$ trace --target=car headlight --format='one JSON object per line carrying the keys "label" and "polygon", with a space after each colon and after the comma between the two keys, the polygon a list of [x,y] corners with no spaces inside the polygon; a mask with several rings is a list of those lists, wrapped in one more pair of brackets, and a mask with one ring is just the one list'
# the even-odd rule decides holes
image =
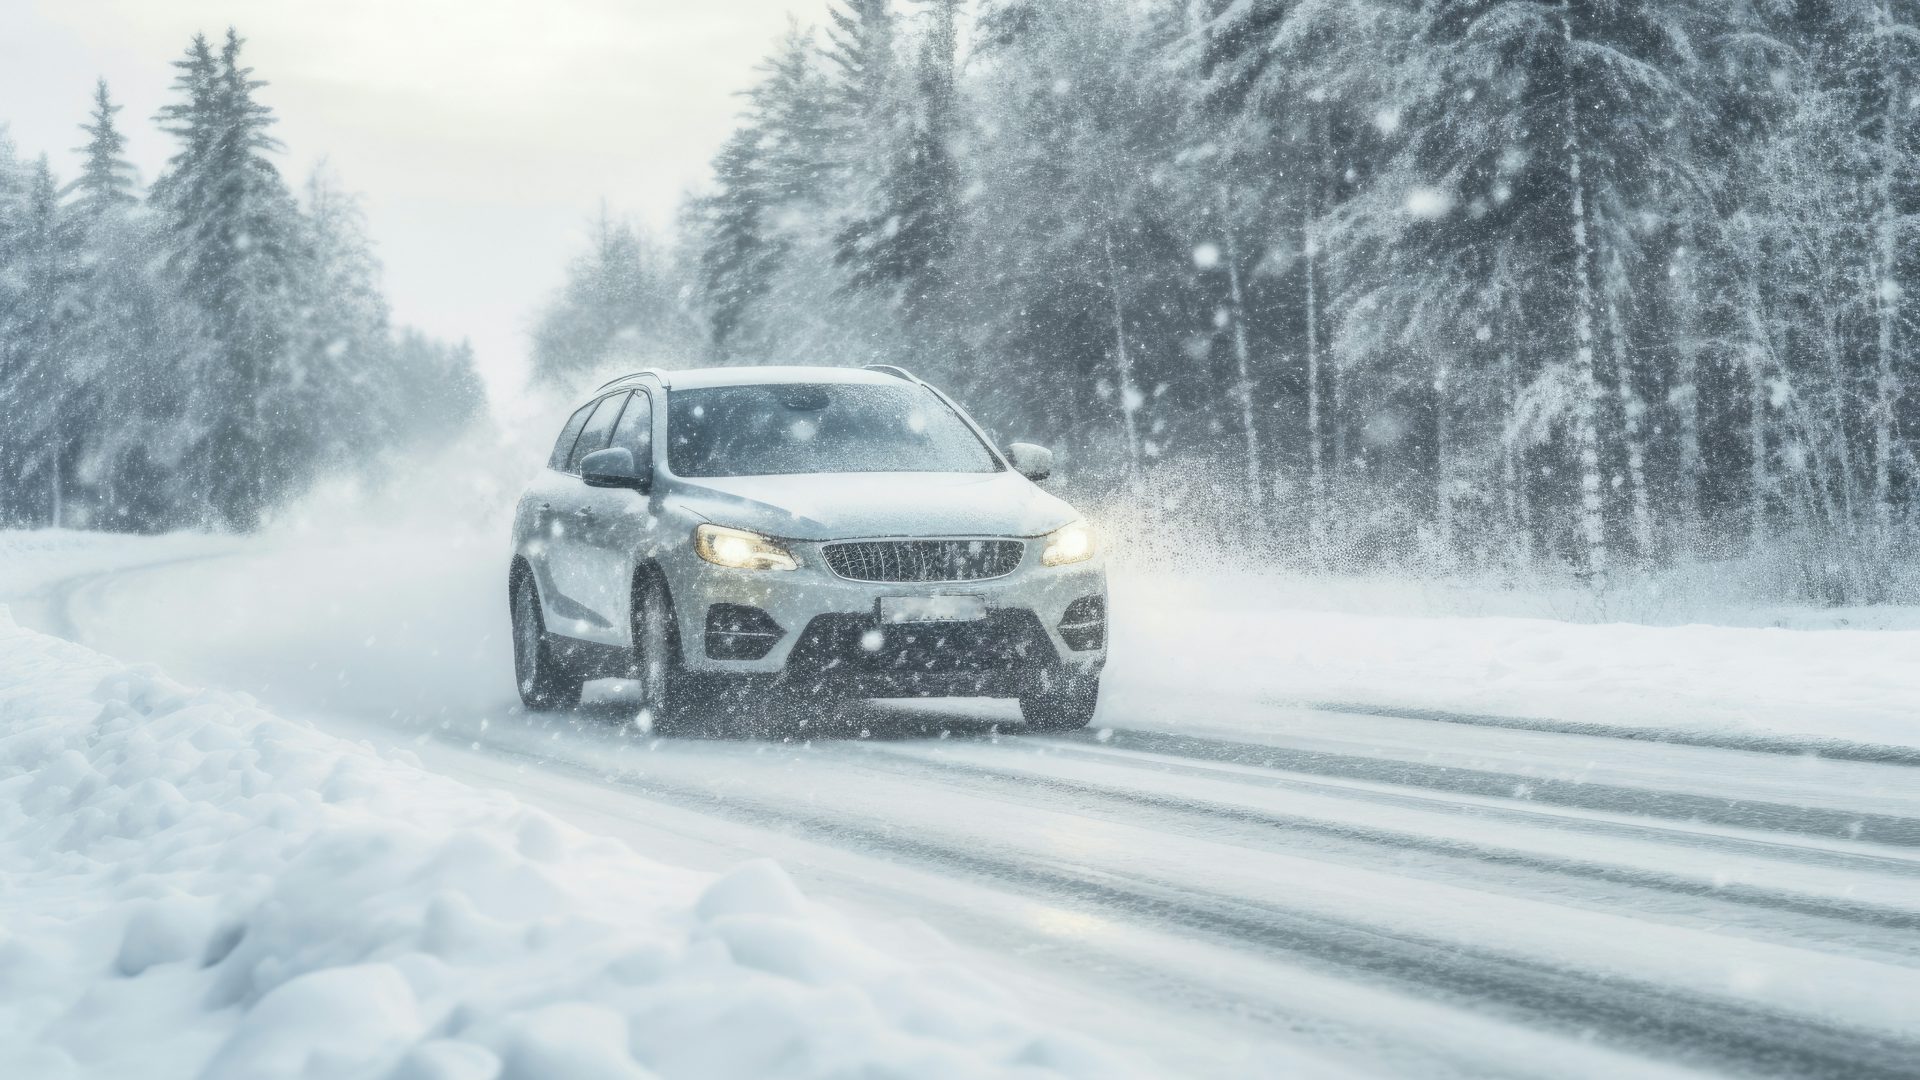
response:
{"label": "car headlight", "polygon": [[773,539],[748,531],[709,524],[700,524],[695,529],[695,548],[701,558],[711,563],[730,568],[764,570],[795,570],[799,562],[788,549]]}
{"label": "car headlight", "polygon": [[1045,566],[1057,566],[1081,562],[1092,558],[1096,552],[1095,536],[1091,527],[1082,522],[1075,522],[1057,530],[1047,536],[1042,561]]}

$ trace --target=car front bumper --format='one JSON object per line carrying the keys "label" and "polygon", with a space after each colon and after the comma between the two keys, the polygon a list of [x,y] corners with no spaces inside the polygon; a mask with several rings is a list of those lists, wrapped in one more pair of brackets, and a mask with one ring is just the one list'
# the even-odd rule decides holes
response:
{"label": "car front bumper", "polygon": [[[787,680],[863,696],[1011,696],[1056,674],[1097,675],[1106,660],[1106,577],[1102,558],[1060,567],[1041,566],[1041,539],[1029,540],[1019,567],[1005,577],[959,582],[874,582],[845,579],[830,571],[818,544],[789,543],[801,566],[793,571],[737,570],[706,563],[691,554],[669,573],[684,664],[694,671],[784,676]],[[882,596],[922,597],[932,595],[976,595],[984,600],[988,616],[975,621],[881,624],[877,610]]]}

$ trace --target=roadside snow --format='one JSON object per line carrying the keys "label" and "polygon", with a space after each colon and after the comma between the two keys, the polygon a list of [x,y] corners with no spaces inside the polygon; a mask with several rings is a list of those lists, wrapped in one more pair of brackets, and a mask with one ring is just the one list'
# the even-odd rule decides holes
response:
{"label": "roadside snow", "polygon": [[235,549],[246,541],[240,538],[197,533],[182,533],[148,536],[50,529],[46,530],[0,532],[0,602],[17,603],[19,599],[31,597],[72,578],[174,559],[214,554]]}
{"label": "roadside snow", "polygon": [[1104,721],[1128,726],[1176,698],[1185,704],[1172,718],[1211,727],[1281,728],[1285,705],[1330,705],[1438,711],[1706,735],[1787,737],[1815,746],[1826,740],[1920,748],[1920,631],[1574,622],[1502,615],[1364,614],[1322,609],[1338,584],[1303,599],[1294,583],[1247,578],[1214,582],[1117,573],[1112,585],[1113,651],[1103,695],[1114,706],[1103,712]]}
{"label": "roadside snow", "polygon": [[909,966],[875,949],[831,912],[809,903],[774,863],[750,862],[717,879],[658,865],[500,795],[481,792],[264,711],[246,696],[189,690],[150,668],[129,668],[81,647],[20,628],[0,610],[0,1077],[387,1078],[391,1080],[816,1076],[1115,1076],[1125,1069],[1100,1047],[1020,1019],[1016,1001],[956,969]]}

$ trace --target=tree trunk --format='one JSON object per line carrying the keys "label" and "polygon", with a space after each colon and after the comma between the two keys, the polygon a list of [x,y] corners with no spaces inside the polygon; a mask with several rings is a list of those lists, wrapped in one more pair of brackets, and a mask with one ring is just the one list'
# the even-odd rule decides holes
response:
{"label": "tree trunk", "polygon": [[1436,349],[1432,381],[1434,416],[1435,521],[1435,544],[1442,567],[1452,568],[1455,564],[1455,548],[1452,488],[1450,411],[1448,405],[1450,391],[1448,366]]}
{"label": "tree trunk", "polygon": [[1240,408],[1246,457],[1245,469],[1249,495],[1253,501],[1249,517],[1257,536],[1265,536],[1265,488],[1262,471],[1260,434],[1258,429],[1255,385],[1251,368],[1250,348],[1246,327],[1246,312],[1237,245],[1228,200],[1222,199],[1222,222],[1225,234],[1236,374],[1234,396]]}
{"label": "tree trunk", "polygon": [[[1622,417],[1622,435],[1626,450],[1634,542],[1637,556],[1644,560],[1653,556],[1655,543],[1653,517],[1646,475],[1644,425],[1645,404],[1634,384],[1630,352],[1617,298],[1610,295],[1606,307],[1609,335],[1613,348],[1616,383]],[[1616,252],[1609,262],[1611,274],[1616,276],[1615,285],[1622,270]]]}
{"label": "tree trunk", "polygon": [[[1505,523],[1516,568],[1528,568],[1533,563],[1532,525],[1524,485],[1522,451],[1515,439],[1502,438],[1501,469]],[[1503,392],[1503,412],[1507,418],[1515,415],[1521,387],[1516,359],[1511,348],[1502,347],[1498,360]]]}
{"label": "tree trunk", "polygon": [[[1900,390],[1894,355],[1897,314],[1898,225],[1894,203],[1895,166],[1898,150],[1901,96],[1899,81],[1893,77],[1890,63],[1884,67],[1888,77],[1882,120],[1879,175],[1877,179],[1875,218],[1875,281],[1870,282],[1876,303],[1876,371],[1873,413],[1874,467],[1872,481],[1877,546],[1883,548],[1894,539],[1892,493],[1893,422]],[[1890,31],[1892,14],[1883,3],[1882,17]]]}
{"label": "tree trunk", "polygon": [[1306,336],[1305,346],[1309,472],[1309,530],[1316,558],[1325,557],[1327,544],[1327,489],[1324,465],[1321,406],[1321,359],[1319,349],[1319,303],[1318,246],[1316,220],[1321,208],[1322,195],[1321,186],[1327,147],[1324,110],[1317,110],[1313,122],[1317,161],[1307,188],[1307,203],[1302,216],[1302,253],[1304,261]]}
{"label": "tree trunk", "polygon": [[64,528],[64,495],[62,481],[61,454],[57,448],[50,454],[49,471],[50,509],[50,524],[53,529]]}
{"label": "tree trunk", "polygon": [[1767,460],[1766,415],[1770,399],[1764,376],[1761,346],[1757,343],[1751,347],[1748,358],[1750,414],[1748,432],[1750,460],[1749,481],[1751,499],[1749,533],[1751,547],[1758,548],[1768,539],[1768,506],[1771,484]]}
{"label": "tree trunk", "polygon": [[1675,317],[1676,369],[1673,389],[1667,399],[1676,416],[1678,459],[1675,466],[1678,498],[1678,543],[1684,554],[1696,554],[1702,536],[1700,527],[1703,462],[1698,389],[1699,372],[1697,280],[1693,270],[1695,252],[1684,244],[1673,255],[1675,289],[1672,294]]}
{"label": "tree trunk", "polygon": [[[1571,203],[1571,242],[1575,258],[1575,293],[1573,374],[1577,399],[1573,411],[1573,430],[1580,489],[1580,532],[1585,550],[1585,569],[1596,586],[1602,584],[1609,567],[1609,553],[1606,538],[1598,424],[1604,393],[1595,371],[1594,337],[1595,293],[1592,277],[1592,253],[1586,216],[1584,183],[1576,101],[1571,91],[1566,95],[1564,148]],[[1569,7],[1562,5],[1561,24],[1566,45],[1570,51],[1574,41]]]}
{"label": "tree trunk", "polygon": [[1127,454],[1126,477],[1130,484],[1138,484],[1141,464],[1141,448],[1135,413],[1144,405],[1144,398],[1134,385],[1131,360],[1127,348],[1124,307],[1119,273],[1110,231],[1104,236],[1104,244],[1112,309],[1112,322],[1114,337],[1114,360]]}

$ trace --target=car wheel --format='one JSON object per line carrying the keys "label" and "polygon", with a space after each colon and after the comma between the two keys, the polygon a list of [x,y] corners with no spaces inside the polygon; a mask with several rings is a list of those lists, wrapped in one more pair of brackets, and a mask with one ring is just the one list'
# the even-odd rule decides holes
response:
{"label": "car wheel", "polygon": [[1069,673],[1053,673],[1038,685],[1021,694],[1018,700],[1023,719],[1030,731],[1067,731],[1085,727],[1094,715],[1098,699],[1099,677]]}
{"label": "car wheel", "polygon": [[703,711],[697,707],[702,695],[681,662],[677,629],[667,585],[657,574],[649,574],[636,588],[632,610],[633,667],[639,690],[642,726],[658,734],[683,734],[699,727]]}
{"label": "car wheel", "polygon": [[579,703],[584,680],[567,669],[557,656],[550,635],[545,631],[543,610],[531,574],[523,572],[514,575],[511,593],[512,632],[516,681],[522,702],[528,709],[542,711],[575,707]]}

